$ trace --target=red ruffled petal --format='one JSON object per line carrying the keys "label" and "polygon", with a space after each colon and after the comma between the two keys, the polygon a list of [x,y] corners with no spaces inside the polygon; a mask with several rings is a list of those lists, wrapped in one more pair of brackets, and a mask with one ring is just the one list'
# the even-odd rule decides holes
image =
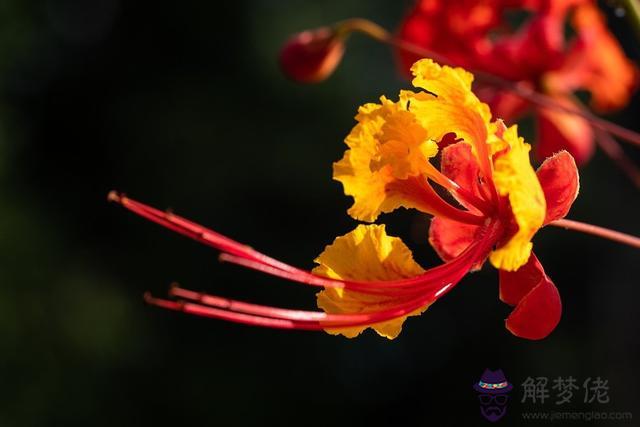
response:
{"label": "red ruffled petal", "polygon": [[579,191],[579,176],[576,164],[571,154],[566,151],[562,151],[546,159],[537,171],[537,176],[543,190],[545,197],[547,206],[547,210],[544,224],[563,218],[566,216],[577,196]]}
{"label": "red ruffled petal", "polygon": [[[574,157],[577,164],[582,165],[590,159],[595,149],[593,130],[587,121],[576,115],[543,109],[538,109],[539,114],[538,119],[538,141],[536,154],[540,160],[551,156],[555,153],[561,150],[567,150]],[[570,107],[574,104],[571,100],[564,98],[555,98],[560,104]]]}
{"label": "red ruffled petal", "polygon": [[[473,154],[470,144],[463,142],[452,143],[441,150],[441,172],[446,176],[457,183],[460,187],[470,192],[475,196],[482,199],[484,194],[481,192],[480,173],[480,167],[475,156]],[[463,206],[472,211],[476,210],[472,206],[466,203],[462,200],[458,200]]]}
{"label": "red ruffled petal", "polygon": [[500,299],[504,302],[515,307],[505,322],[508,330],[516,336],[527,339],[536,340],[544,338],[552,332],[559,322],[562,310],[561,300],[557,288],[546,274],[536,256],[532,253],[527,263],[515,272],[508,272],[500,270],[499,275],[500,285]]}

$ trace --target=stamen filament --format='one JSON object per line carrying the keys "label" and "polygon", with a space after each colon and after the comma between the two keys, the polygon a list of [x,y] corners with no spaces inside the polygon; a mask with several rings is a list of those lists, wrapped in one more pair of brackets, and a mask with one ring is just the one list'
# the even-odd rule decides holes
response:
{"label": "stamen filament", "polygon": [[426,179],[416,177],[411,179],[400,181],[395,181],[388,184],[387,189],[392,190],[400,194],[404,194],[416,203],[415,208],[423,212],[436,216],[442,216],[459,222],[476,225],[483,225],[487,216],[475,214],[466,210],[459,209],[443,199],[433,188]]}
{"label": "stamen filament", "polygon": [[468,270],[474,262],[470,258],[470,251],[464,256],[460,256],[450,262],[431,269],[420,275],[411,278],[382,282],[362,282],[332,279],[315,275],[304,270],[300,270],[294,273],[280,270],[242,258],[223,253],[219,257],[221,261],[232,263],[267,274],[302,284],[326,288],[342,288],[367,294],[382,295],[414,294],[425,291],[429,287],[440,286],[448,281],[448,276],[453,271],[460,269]]}
{"label": "stamen filament", "polygon": [[115,191],[111,191],[108,196],[108,200],[117,203],[136,214],[178,233],[219,250],[250,259],[254,260],[260,263],[284,270],[290,270],[294,268],[289,266],[259,252],[246,245],[241,244],[231,239],[216,232],[171,213],[161,211],[120,194]]}
{"label": "stamen filament", "polygon": [[255,304],[245,302],[217,296],[201,293],[178,287],[172,287],[170,291],[170,296],[177,298],[181,298],[197,302],[201,304],[235,312],[283,319],[305,321],[324,321],[331,320],[335,321],[344,320],[352,320],[353,316],[336,314],[332,315],[320,311],[294,310]]}
{"label": "stamen filament", "polygon": [[593,235],[640,249],[640,238],[624,233],[612,230],[602,227],[567,219],[559,219],[548,224],[550,225]]}
{"label": "stamen filament", "polygon": [[428,175],[435,182],[443,187],[453,194],[480,211],[485,216],[490,216],[494,210],[494,206],[489,202],[475,195],[467,189],[461,187],[454,181],[449,178],[431,164],[429,164]]}
{"label": "stamen filament", "polygon": [[[317,330],[329,328],[339,328],[369,325],[382,322],[407,315],[414,311],[432,303],[450,290],[467,272],[458,272],[455,276],[453,281],[442,286],[438,290],[427,293],[401,303],[391,308],[370,313],[336,314],[299,310],[291,310],[245,303],[239,301],[227,300],[234,305],[235,311],[228,307],[220,308],[225,305],[222,298],[212,296],[207,302],[212,303],[213,307],[181,301],[176,302],[168,300],[155,298],[148,293],[145,294],[145,302],[163,308],[187,313],[205,317],[211,317],[238,323],[282,329],[296,329]],[[267,315],[255,314],[259,313],[270,313]]]}

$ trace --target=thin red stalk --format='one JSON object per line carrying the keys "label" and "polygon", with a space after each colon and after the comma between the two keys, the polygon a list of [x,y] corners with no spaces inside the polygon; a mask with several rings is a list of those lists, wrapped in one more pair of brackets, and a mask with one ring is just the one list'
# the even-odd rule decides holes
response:
{"label": "thin red stalk", "polygon": [[[222,253],[219,258],[223,261],[232,263],[270,275],[303,284],[324,288],[340,288],[365,294],[385,296],[394,295],[408,295],[423,292],[426,288],[446,284],[446,279],[452,272],[473,264],[470,253],[463,257],[459,257],[452,261],[429,270],[422,274],[411,278],[382,282],[363,282],[336,280],[318,276],[303,270],[293,273],[282,271],[238,257]],[[439,267],[446,267],[446,269],[442,268],[435,270]]]}
{"label": "thin red stalk", "polygon": [[[145,293],[145,300],[149,303],[163,308],[201,316],[221,319],[250,325],[284,329],[298,329],[313,330],[362,326],[378,323],[407,315],[421,308],[429,305],[452,289],[468,271],[469,266],[465,269],[459,269],[452,274],[450,282],[430,291],[400,303],[388,309],[367,313],[341,314],[328,314],[320,312],[284,309],[266,306],[262,306],[211,296],[206,300],[203,296],[190,291],[174,288],[171,292],[175,295],[199,301],[213,306],[207,306],[185,302],[176,302],[155,298]],[[490,246],[489,241],[485,241],[473,251],[476,257]]]}
{"label": "thin red stalk", "polygon": [[294,310],[268,306],[249,303],[231,299],[197,292],[177,287],[172,287],[170,291],[170,296],[177,298],[181,298],[197,302],[204,305],[231,311],[240,312],[247,314],[291,320],[310,321],[349,321],[353,319],[352,315],[337,314],[331,315],[320,311]]}
{"label": "thin red stalk", "polygon": [[580,222],[566,219],[562,219],[551,222],[550,225],[589,234],[640,249],[640,238],[624,233],[612,230],[602,227]]}
{"label": "thin red stalk", "polygon": [[[124,196],[119,196],[113,191],[110,195],[110,200],[117,202],[129,210],[160,225],[200,242],[229,253],[221,255],[221,260],[231,262],[276,276],[302,283],[318,286],[347,288],[363,292],[373,292],[373,288],[379,287],[381,289],[399,287],[408,287],[433,280],[459,268],[461,264],[466,262],[476,246],[470,246],[465,252],[455,259],[429,270],[422,275],[411,278],[385,282],[367,282],[347,281],[325,278],[291,266],[269,257],[246,246],[174,214],[168,214]],[[494,239],[496,231],[494,222],[486,226],[484,241]]]}
{"label": "thin red stalk", "polygon": [[410,278],[391,281],[372,281],[366,282],[329,279],[324,277],[318,276],[303,270],[299,270],[295,272],[288,272],[271,268],[236,256],[225,254],[220,255],[221,260],[233,263],[278,277],[318,287],[342,287],[359,292],[377,294],[385,294],[392,291],[395,295],[399,292],[414,293],[420,291],[424,291],[424,287],[432,286],[435,281],[449,281],[448,276],[454,272],[467,269],[484,257],[489,248],[497,241],[496,234],[499,230],[496,222],[487,225],[476,241],[467,248],[462,254],[450,261],[428,270],[424,273]]}
{"label": "thin red stalk", "polygon": [[[402,195],[408,199],[413,201],[415,208],[421,211],[432,215],[445,217],[453,220],[459,222],[476,225],[483,225],[486,219],[486,215],[478,215],[467,210],[463,210],[453,205],[444,199],[436,192],[427,179],[417,176],[405,180],[393,181],[388,184],[386,190],[393,193]],[[429,163],[427,163],[429,169],[436,169]],[[429,176],[433,174],[427,173]]]}
{"label": "thin red stalk", "polygon": [[[150,304],[167,309],[184,312],[205,317],[209,317],[257,326],[286,329],[299,329],[316,330],[328,328],[337,328],[361,326],[378,323],[407,315],[414,311],[432,303],[438,298],[447,293],[467,272],[461,271],[456,276],[453,281],[443,286],[437,291],[424,294],[396,305],[388,309],[366,313],[342,314],[329,314],[318,312],[307,312],[311,318],[305,318],[304,311],[290,310],[266,306],[259,306],[238,302],[244,306],[236,305],[237,312],[226,308],[212,307],[186,302],[175,302],[154,297],[145,293],[145,300]],[[251,314],[256,312],[270,313],[268,315]],[[321,321],[317,317],[323,313],[324,317]],[[221,301],[209,300],[215,303]],[[292,312],[297,312],[294,316]]]}
{"label": "thin red stalk", "polygon": [[[588,111],[580,109],[568,107],[558,103],[552,98],[530,88],[525,88],[513,82],[486,72],[471,69],[470,71],[480,80],[497,87],[508,91],[538,106],[580,116],[587,120],[593,126],[634,144],[640,145],[640,134],[596,116]],[[336,28],[344,28],[349,31],[357,31],[381,42],[412,53],[421,57],[429,57],[442,64],[454,66],[460,65],[446,57],[423,47],[398,39],[379,25],[367,20],[357,18],[339,23]]]}
{"label": "thin red stalk", "polygon": [[491,215],[494,210],[494,205],[487,201],[479,197],[478,197],[468,190],[462,187],[441,172],[433,166],[429,168],[428,176],[435,182],[440,185],[463,201],[476,208],[486,217]]}
{"label": "thin red stalk", "polygon": [[204,244],[215,248],[219,250],[256,261],[279,269],[290,270],[294,268],[265,255],[249,247],[220,234],[172,213],[164,212],[112,191],[108,195],[109,200],[117,203],[136,214],[171,230]]}
{"label": "thin red stalk", "polygon": [[622,148],[612,136],[608,133],[599,129],[595,129],[596,141],[598,145],[602,150],[623,172],[632,182],[636,187],[640,188],[640,169],[624,152]]}
{"label": "thin red stalk", "polygon": [[145,299],[147,303],[164,309],[192,314],[197,316],[213,318],[254,326],[259,326],[277,329],[295,329],[318,330],[322,329],[319,324],[280,319],[250,315],[204,306],[198,304],[172,301],[154,297],[149,294],[145,294]]}
{"label": "thin red stalk", "polygon": [[430,304],[450,291],[466,274],[476,260],[484,256],[486,251],[490,249],[494,242],[495,224],[491,224],[477,242],[468,249],[469,259],[463,267],[451,271],[447,282],[427,290],[423,289],[419,295],[408,298],[398,297],[399,303],[387,309],[368,313],[336,314],[327,314],[320,312],[297,310],[291,310],[274,307],[256,305],[214,296],[205,296],[191,291],[175,288],[170,292],[174,295],[212,305],[210,306],[185,302],[177,302],[155,298],[148,294],[144,295],[148,303],[167,309],[183,312],[200,316],[214,318],[251,325],[283,329],[298,329],[313,330],[362,326],[378,323],[407,315]]}

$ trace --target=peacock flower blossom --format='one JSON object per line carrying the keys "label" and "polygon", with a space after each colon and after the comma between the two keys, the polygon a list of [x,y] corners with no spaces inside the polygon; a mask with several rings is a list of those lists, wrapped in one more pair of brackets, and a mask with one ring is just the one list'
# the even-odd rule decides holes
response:
{"label": "peacock flower blossom", "polygon": [[110,193],[110,199],[150,220],[222,251],[221,259],[286,279],[320,288],[316,302],[321,311],[295,310],[252,304],[174,287],[170,292],[178,301],[147,296],[147,301],[159,307],[247,324],[287,329],[325,330],[329,333],[355,337],[368,328],[389,339],[398,336],[407,317],[419,315],[437,300],[445,295],[470,272],[481,268],[487,259],[499,272],[499,299],[515,308],[506,320],[506,327],[513,335],[529,339],[543,339],[557,326],[561,315],[561,300],[557,289],[532,251],[532,238],[541,227],[566,215],[578,193],[578,172],[572,156],[564,150],[544,161],[536,173],[529,160],[530,146],[518,135],[516,126],[506,127],[501,120],[493,120],[488,106],[480,101],[471,91],[473,76],[463,69],[439,65],[429,59],[422,59],[412,66],[414,91],[403,90],[395,101],[382,96],[379,102],[361,106],[356,117],[357,123],[345,140],[348,147],[343,158],[334,164],[333,175],[354,202],[348,213],[355,219],[370,223],[376,221],[379,215],[401,207],[410,208],[432,215],[428,240],[445,263],[427,269],[416,263],[409,248],[399,238],[388,235],[384,225],[362,224],[334,241],[315,260],[317,266],[311,271],[298,269],[176,215],[158,210],[116,193]]}
{"label": "peacock flower blossom", "polygon": [[[593,0],[465,0],[452,2],[443,0],[419,0],[413,10],[406,16],[399,30],[399,39],[443,55],[455,64],[467,68],[492,74],[513,82],[521,87],[540,91],[552,98],[557,104],[568,109],[577,110],[581,108],[572,94],[576,91],[587,91],[591,96],[590,105],[596,112],[609,112],[626,106],[637,83],[638,71],[609,31],[604,17]],[[510,122],[529,112],[533,113],[537,121],[538,135],[536,149],[539,158],[545,158],[562,149],[568,150],[579,164],[586,162],[594,151],[594,134],[591,126],[585,119],[576,115],[529,104],[526,100],[506,90],[487,85],[478,90],[479,97],[489,104],[494,114]],[[529,13],[529,18],[516,29],[510,29],[503,22],[503,15],[513,9]],[[397,50],[403,68],[407,70],[419,57],[406,50]],[[565,25],[574,36],[565,37]]]}

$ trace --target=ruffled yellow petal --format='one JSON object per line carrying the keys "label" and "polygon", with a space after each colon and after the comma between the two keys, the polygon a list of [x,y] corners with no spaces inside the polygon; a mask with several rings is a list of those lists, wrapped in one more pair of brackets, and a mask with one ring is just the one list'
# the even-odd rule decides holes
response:
{"label": "ruffled yellow petal", "polygon": [[414,64],[411,69],[414,76],[413,85],[428,91],[415,94],[406,90],[401,93],[401,102],[410,102],[411,110],[416,116],[423,128],[428,129],[430,139],[439,140],[446,134],[452,132],[472,145],[475,155],[483,158],[484,167],[488,168],[486,142],[488,133],[492,132],[494,125],[490,123],[491,115],[489,107],[480,101],[471,90],[474,75],[461,68],[454,68],[439,65],[430,59],[422,59]]}
{"label": "ruffled yellow petal", "polygon": [[530,145],[517,135],[517,126],[512,126],[504,131],[502,138],[510,145],[505,154],[498,154],[494,162],[494,171],[493,178],[499,194],[508,197],[518,230],[506,244],[491,253],[489,258],[492,264],[497,268],[508,271],[514,271],[526,263],[531,253],[532,246],[531,239],[536,232],[543,224],[546,212],[546,203],[543,191],[534,170],[531,165],[529,157]]}
{"label": "ruffled yellow petal", "polygon": [[[338,279],[366,281],[385,281],[413,277],[425,272],[413,259],[411,252],[399,238],[387,236],[384,225],[359,225],[356,229],[343,236],[339,237],[320,254],[315,261],[319,265],[312,272],[327,277]],[[318,307],[329,313],[346,313],[350,314],[372,312],[388,309],[399,303],[398,298],[365,294],[344,289],[328,288],[316,294]],[[331,334],[341,334],[351,339],[370,327],[382,336],[393,339],[400,333],[402,325],[407,316],[375,324],[349,328],[331,329],[325,330]],[[427,306],[408,315],[417,315],[424,311]]]}
{"label": "ruffled yellow petal", "polygon": [[420,202],[405,191],[397,191],[403,186],[393,185],[398,182],[423,175],[429,168],[428,159],[437,154],[437,144],[428,138],[427,133],[420,125],[413,114],[407,110],[405,106],[382,97],[380,104],[367,104],[360,108],[356,119],[358,123],[344,141],[349,147],[342,159],[334,164],[334,178],[343,184],[345,193],[354,197],[354,204],[348,213],[356,219],[372,222],[381,212],[389,212],[401,206],[409,208],[417,207]]}

